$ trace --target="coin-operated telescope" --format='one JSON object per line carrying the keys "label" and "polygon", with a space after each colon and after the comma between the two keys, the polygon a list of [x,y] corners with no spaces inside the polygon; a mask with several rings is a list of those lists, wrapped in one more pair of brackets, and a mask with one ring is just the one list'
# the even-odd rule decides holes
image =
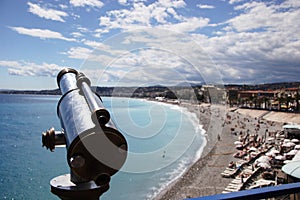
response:
{"label": "coin-operated telescope", "polygon": [[99,199],[101,195],[109,189],[110,177],[120,170],[126,159],[127,155],[127,143],[124,137],[116,128],[110,117],[109,112],[104,108],[101,98],[91,90],[91,82],[85,75],[73,69],[67,68],[60,71],[57,77],[57,82],[62,94],[57,107],[57,113],[61,123],[62,128],[61,132],[55,131],[54,127],[42,134],[42,142],[45,147],[53,151],[56,145],[66,145],[67,153],[67,161],[70,168],[70,174],[59,176],[50,180],[51,192],[63,199]]}

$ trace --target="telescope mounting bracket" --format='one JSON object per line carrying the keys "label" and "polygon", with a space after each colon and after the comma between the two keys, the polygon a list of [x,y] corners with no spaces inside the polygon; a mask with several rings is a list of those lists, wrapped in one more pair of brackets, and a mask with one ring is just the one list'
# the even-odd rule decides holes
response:
{"label": "telescope mounting bracket", "polygon": [[74,184],[74,183],[70,181],[70,174],[66,174],[53,178],[50,182],[51,188],[51,192],[56,195],[63,200],[80,200],[84,199],[89,200],[99,200],[101,195],[109,189],[109,185],[98,185],[93,181],[92,181],[81,183]]}

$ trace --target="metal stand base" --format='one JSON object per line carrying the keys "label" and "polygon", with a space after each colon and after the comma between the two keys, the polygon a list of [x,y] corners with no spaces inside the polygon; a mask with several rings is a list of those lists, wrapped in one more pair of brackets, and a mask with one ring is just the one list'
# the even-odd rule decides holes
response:
{"label": "metal stand base", "polygon": [[101,195],[109,189],[109,184],[102,186],[97,185],[94,181],[92,181],[84,183],[74,184],[74,183],[70,181],[70,174],[66,174],[53,178],[50,182],[51,188],[51,192],[56,195],[63,200],[83,200],[81,199],[90,200],[99,200]]}

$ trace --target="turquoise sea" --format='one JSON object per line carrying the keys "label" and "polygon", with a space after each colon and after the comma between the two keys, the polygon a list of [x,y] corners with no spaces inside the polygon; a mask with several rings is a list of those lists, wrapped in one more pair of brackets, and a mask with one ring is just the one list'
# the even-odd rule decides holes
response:
{"label": "turquoise sea", "polygon": [[[101,200],[112,200],[151,199],[167,186],[171,182],[177,178],[196,160],[201,156],[202,149],[206,144],[204,133],[195,115],[178,106],[136,99],[120,98],[103,98],[104,104],[109,111],[117,126],[126,138],[129,146],[128,157],[125,164],[119,172],[111,178],[109,191],[101,196]],[[0,94],[0,199],[42,199],[59,199],[50,192],[49,180],[57,176],[70,172],[66,160],[66,148],[56,148],[54,153],[41,147],[41,133],[53,126],[57,131],[61,128],[56,112],[56,107],[60,96],[9,95]]]}

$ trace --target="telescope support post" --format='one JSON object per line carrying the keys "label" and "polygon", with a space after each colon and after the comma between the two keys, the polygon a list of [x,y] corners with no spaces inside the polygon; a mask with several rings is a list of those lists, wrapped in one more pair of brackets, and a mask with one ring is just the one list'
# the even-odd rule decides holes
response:
{"label": "telescope support post", "polygon": [[60,199],[65,200],[83,200],[81,199],[90,200],[99,200],[101,195],[109,189],[109,185],[100,185],[102,186],[97,185],[94,181],[92,181],[81,183],[74,184],[74,183],[70,181],[70,174],[66,174],[53,178],[50,182],[51,188],[51,192],[59,197]]}

